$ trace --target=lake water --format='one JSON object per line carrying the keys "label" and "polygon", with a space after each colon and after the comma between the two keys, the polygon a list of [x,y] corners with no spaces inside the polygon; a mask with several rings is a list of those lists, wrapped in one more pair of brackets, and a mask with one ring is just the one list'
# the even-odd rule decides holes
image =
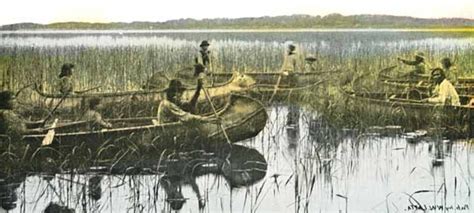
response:
{"label": "lake water", "polygon": [[[194,178],[206,203],[205,212],[346,212],[404,212],[416,208],[461,207],[468,210],[459,210],[455,212],[471,212],[474,204],[474,199],[471,195],[474,166],[474,145],[461,141],[445,141],[440,145],[427,138],[409,144],[404,134],[384,135],[377,133],[358,134],[355,130],[335,130],[328,128],[330,124],[318,118],[317,114],[305,112],[294,107],[276,106],[268,109],[270,117],[265,130],[255,138],[239,143],[246,149],[254,149],[265,158],[268,165],[265,176],[249,186],[230,189],[230,183],[223,175],[207,174]],[[17,205],[11,212],[41,212],[51,201],[74,209],[78,212],[160,212],[170,210],[165,192],[160,183],[164,173],[145,175],[110,174],[97,172],[90,172],[83,175],[57,174],[52,176],[33,174],[25,179],[19,178],[10,183],[10,193],[5,196],[6,188],[3,184],[4,201],[15,194],[16,199],[12,199]],[[182,207],[181,212],[198,212],[198,200],[188,181],[179,182],[185,202]],[[99,191],[93,190],[91,179],[100,177],[101,181],[93,185],[101,187]],[[159,158],[154,167],[149,167],[150,171],[156,170]]]}
{"label": "lake water", "polygon": [[[231,170],[221,167],[222,159],[207,151],[196,153],[197,157],[187,157],[183,160],[186,165],[193,165],[202,170],[200,175],[169,178],[165,176],[184,168],[181,161],[160,162],[159,156],[137,174],[129,170],[110,173],[108,168],[93,168],[82,174],[41,174],[35,173],[10,179],[0,179],[0,197],[3,207],[11,212],[41,212],[52,202],[80,212],[166,212],[179,206],[182,212],[199,212],[199,200],[196,191],[200,193],[205,205],[203,212],[415,212],[421,209],[427,209],[433,212],[472,212],[474,208],[474,199],[472,195],[474,176],[474,143],[465,141],[446,141],[421,137],[414,141],[403,129],[377,128],[379,131],[361,133],[354,129],[333,129],[330,121],[325,120],[316,112],[309,112],[294,106],[275,105],[268,107],[269,120],[265,128],[257,137],[239,143],[232,153],[241,168]],[[63,61],[72,61],[95,84],[94,74],[112,67],[124,74],[124,81],[142,81],[158,67],[176,67],[178,62],[190,57],[202,39],[210,40],[215,51],[222,53],[218,58],[224,67],[240,69],[243,60],[249,68],[279,67],[286,42],[291,41],[298,43],[306,52],[315,53],[333,63],[340,59],[383,58],[403,53],[411,53],[420,49],[428,51],[433,59],[446,55],[464,54],[468,56],[474,51],[474,37],[472,33],[408,32],[389,30],[336,30],[332,31],[275,32],[195,31],[106,31],[0,32],[0,56],[15,56],[14,61],[9,66],[17,73],[27,73],[23,76],[18,75],[13,79],[19,84],[36,77],[32,71],[49,70],[46,76],[55,75]],[[472,61],[459,61],[465,67],[472,66]],[[166,51],[182,54],[178,57],[173,56]],[[119,78],[117,73],[111,73],[112,77]],[[192,190],[195,182],[199,190]]]}

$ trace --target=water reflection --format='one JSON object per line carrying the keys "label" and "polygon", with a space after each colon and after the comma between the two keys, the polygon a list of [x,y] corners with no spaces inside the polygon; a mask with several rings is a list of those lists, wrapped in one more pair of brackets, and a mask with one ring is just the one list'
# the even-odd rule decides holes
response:
{"label": "water reflection", "polygon": [[[437,205],[449,207],[458,205],[465,209],[474,207],[474,200],[471,196],[474,166],[471,162],[474,156],[473,145],[465,141],[454,141],[440,140],[424,137],[410,143],[408,136],[399,133],[399,127],[373,127],[364,132],[334,129],[329,121],[325,120],[323,115],[285,106],[277,106],[268,109],[270,118],[264,131],[256,137],[237,145],[230,150],[219,146],[210,149],[167,152],[163,154],[149,151],[145,159],[134,160],[125,158],[116,158],[109,167],[103,166],[89,167],[88,171],[72,174],[80,170],[56,171],[48,175],[37,173],[27,177],[3,178],[5,184],[1,185],[2,205],[14,212],[39,212],[56,205],[79,212],[108,212],[112,211],[167,212],[178,209],[182,212],[198,212],[199,208],[207,212],[341,212],[347,210],[351,212],[411,212],[417,203],[428,208]],[[298,123],[293,129],[286,124],[291,114],[300,114],[292,123]],[[458,212],[470,212],[470,210],[458,210]]]}

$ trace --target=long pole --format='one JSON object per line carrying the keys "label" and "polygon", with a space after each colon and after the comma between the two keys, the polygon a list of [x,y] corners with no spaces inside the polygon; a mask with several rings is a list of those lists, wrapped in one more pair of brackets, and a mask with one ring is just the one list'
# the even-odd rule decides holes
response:
{"label": "long pole", "polygon": [[[207,88],[203,87],[203,90],[205,94],[206,98],[211,106],[212,109],[217,119],[218,118],[219,120],[219,117],[215,108],[214,104],[213,104],[211,99],[210,98],[209,94],[207,90]],[[228,135],[222,123],[219,123],[219,125],[226,139],[228,144],[230,144],[232,143],[228,136]]]}

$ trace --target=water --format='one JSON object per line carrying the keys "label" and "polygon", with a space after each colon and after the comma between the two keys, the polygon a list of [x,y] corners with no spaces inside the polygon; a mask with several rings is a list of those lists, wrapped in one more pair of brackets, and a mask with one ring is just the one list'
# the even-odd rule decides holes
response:
{"label": "water", "polygon": [[[235,152],[246,151],[256,149],[255,153],[247,151],[246,159],[256,155],[263,155],[268,166],[264,177],[247,186],[230,189],[230,181],[225,175],[206,172],[197,178],[183,179],[175,184],[182,186],[182,192],[185,202],[182,207],[182,212],[198,212],[198,199],[190,184],[195,180],[206,206],[204,212],[242,212],[341,212],[390,212],[410,210],[419,206],[428,208],[453,207],[459,206],[471,209],[457,212],[470,212],[474,204],[474,199],[471,195],[474,166],[470,161],[474,158],[473,145],[462,141],[447,141],[438,146],[428,138],[415,143],[408,143],[403,134],[381,136],[375,133],[360,134],[352,130],[338,131],[330,128],[328,123],[315,114],[306,112],[294,107],[276,106],[268,109],[270,118],[265,130],[255,138],[239,143],[243,147],[237,147]],[[162,184],[163,174],[157,170],[158,162],[148,168],[149,175],[108,174],[97,169],[82,175],[56,174],[52,176],[33,174],[24,179],[16,178],[17,184],[12,187],[17,197],[16,206],[11,212],[38,212],[44,210],[51,201],[73,208],[78,212],[158,212],[171,210]],[[89,180],[98,175],[100,182],[100,190],[94,189],[94,184]]]}
{"label": "water", "polygon": [[[465,141],[438,141],[428,138],[421,138],[413,144],[411,138],[399,133],[360,132],[352,129],[334,129],[324,115],[285,105],[268,107],[269,119],[264,131],[254,138],[240,143],[233,155],[236,169],[227,169],[224,157],[211,151],[198,152],[177,161],[161,162],[159,156],[154,156],[142,166],[132,162],[119,162],[112,167],[76,168],[74,176],[68,171],[49,174],[46,162],[43,173],[33,173],[0,180],[0,198],[3,207],[14,212],[41,212],[52,202],[80,212],[166,212],[171,210],[170,202],[177,208],[182,204],[181,212],[198,212],[199,202],[198,191],[205,202],[204,212],[301,212],[407,212],[420,208],[443,208],[447,212],[473,212],[474,200],[470,193],[474,185],[473,144]],[[65,61],[75,63],[80,77],[85,76],[82,87],[87,88],[86,82],[96,85],[98,79],[109,79],[100,85],[116,85],[123,82],[141,84],[147,76],[159,69],[176,70],[190,58],[201,40],[208,38],[214,51],[219,53],[218,60],[223,69],[278,69],[286,41],[294,41],[307,53],[315,53],[328,65],[334,65],[335,61],[380,60],[391,57],[393,62],[397,55],[411,53],[420,49],[428,52],[432,61],[441,56],[472,53],[474,36],[470,33],[407,32],[389,30],[375,31],[336,30],[331,31],[281,32],[186,31],[182,32],[162,31],[0,32],[0,56],[13,56],[7,67],[14,71],[16,84],[21,84],[35,78],[42,71],[45,82],[51,80]],[[458,64],[470,68],[471,61],[459,59]],[[193,165],[197,173],[190,174],[187,165]],[[166,180],[173,180],[166,191]],[[338,64],[353,69],[353,64]],[[193,190],[194,181],[199,190]]]}

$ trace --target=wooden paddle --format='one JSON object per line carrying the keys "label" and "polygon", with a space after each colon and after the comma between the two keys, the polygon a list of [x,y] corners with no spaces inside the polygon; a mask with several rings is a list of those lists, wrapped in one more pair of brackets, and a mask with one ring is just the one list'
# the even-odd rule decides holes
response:
{"label": "wooden paddle", "polygon": [[276,94],[276,92],[277,92],[280,85],[280,84],[282,77],[283,74],[281,72],[278,78],[277,83],[276,83],[272,94],[269,100],[269,103],[271,103],[273,99]]}
{"label": "wooden paddle", "polygon": [[50,145],[52,142],[54,138],[55,134],[55,130],[54,128],[56,127],[58,120],[59,119],[55,119],[53,123],[47,133],[42,142],[42,146]]}
{"label": "wooden paddle", "polygon": [[47,120],[51,118],[54,113],[58,108],[60,105],[65,99],[68,95],[68,93],[65,93],[58,103],[48,115],[44,120],[43,122],[43,126],[47,121]]}
{"label": "wooden paddle", "polygon": [[[202,88],[205,94],[206,98],[211,106],[212,109],[216,118],[219,119],[220,119],[219,115],[218,115],[215,107],[210,98],[209,94],[207,90],[208,89],[204,87]],[[230,144],[232,143],[228,136],[228,135],[222,123],[219,123],[219,125],[226,139],[228,144]]]}

